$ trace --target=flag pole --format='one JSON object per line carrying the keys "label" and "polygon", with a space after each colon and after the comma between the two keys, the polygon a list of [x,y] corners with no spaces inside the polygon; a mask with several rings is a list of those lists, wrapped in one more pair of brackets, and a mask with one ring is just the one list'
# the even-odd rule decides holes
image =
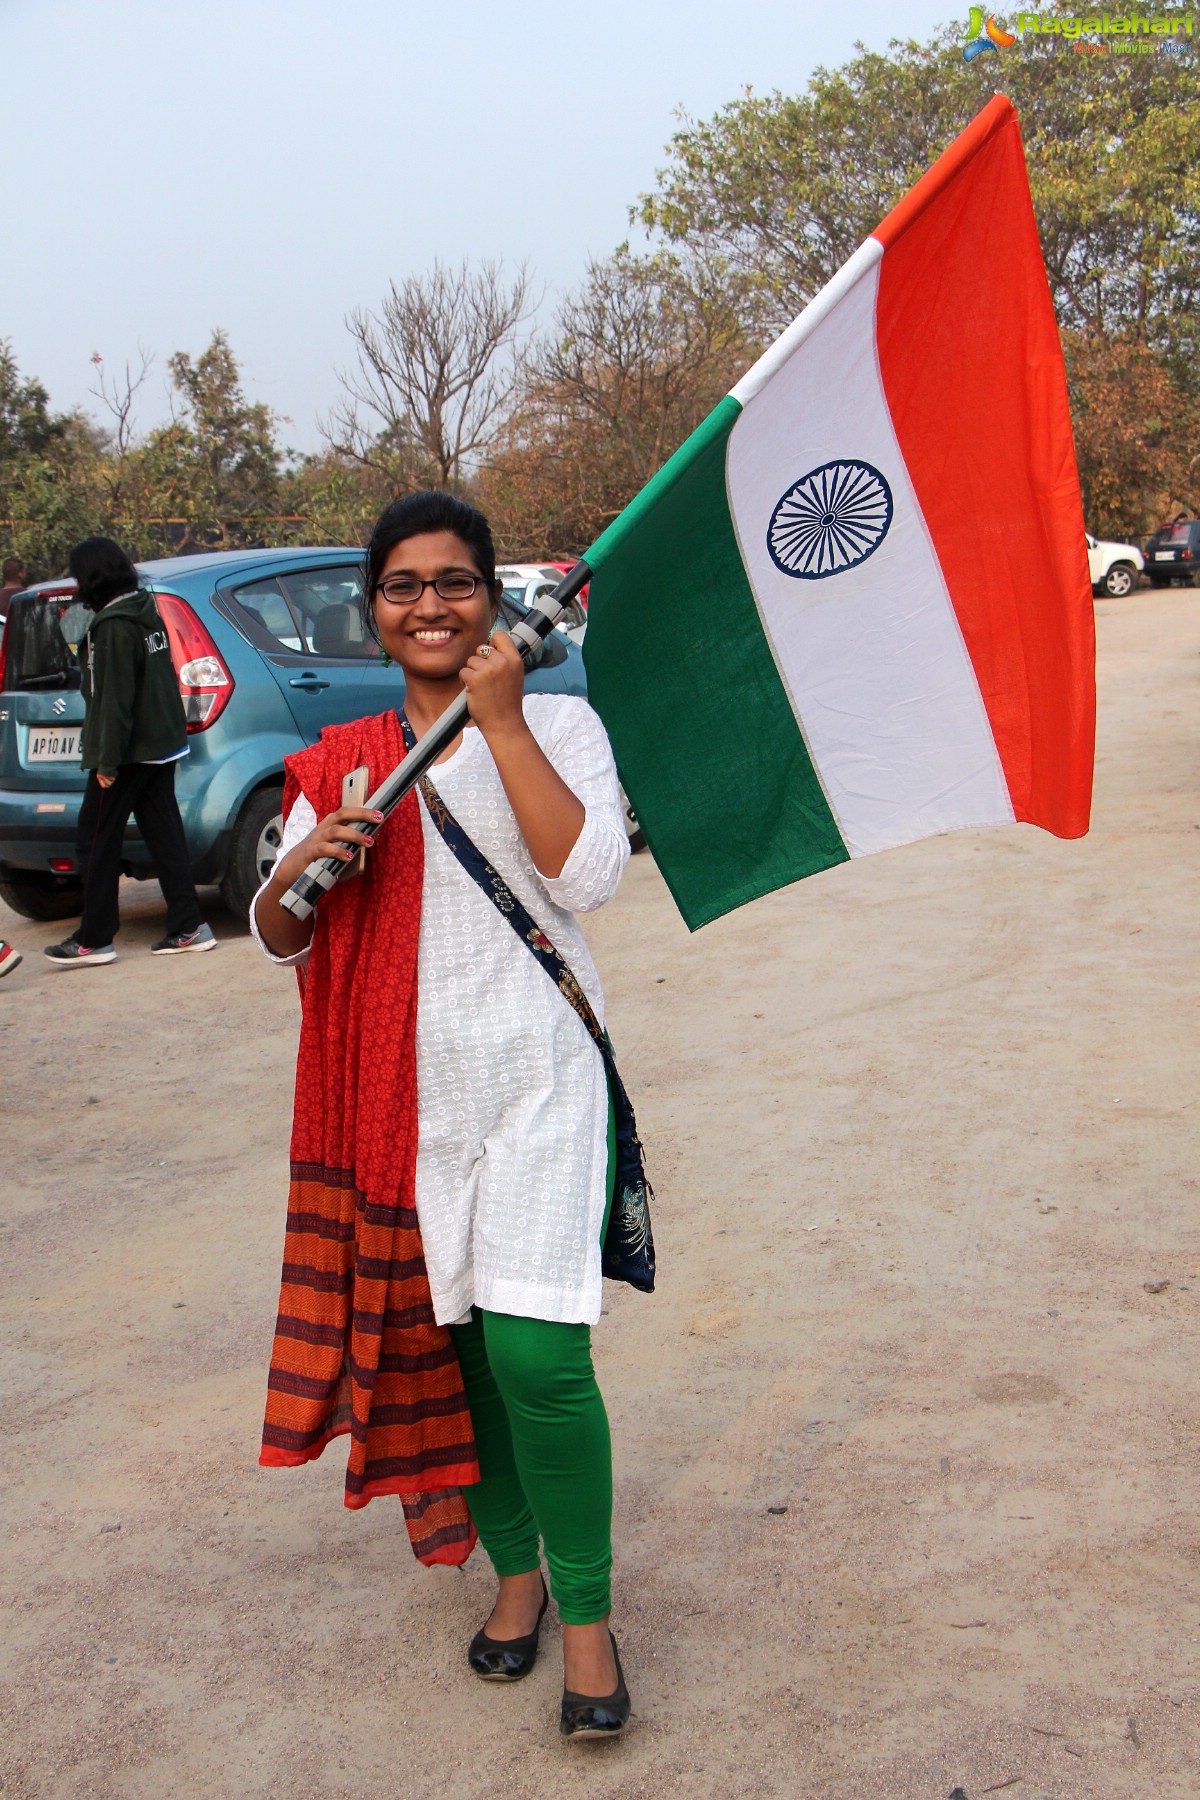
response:
{"label": "flag pole", "polygon": [[[464,691],[427,731],[414,748],[365,801],[364,806],[387,817],[396,808],[468,722],[467,696]],[[526,670],[535,667],[543,655],[545,641],[562,616],[567,604],[591,578],[592,571],[586,561],[577,562],[550,593],[543,596],[527,616],[512,627],[510,634],[521,654]],[[342,859],[327,857],[313,860],[280,901],[282,908],[300,920],[308,918],[322,897],[347,873],[348,866]],[[377,825],[368,838],[373,843]]]}

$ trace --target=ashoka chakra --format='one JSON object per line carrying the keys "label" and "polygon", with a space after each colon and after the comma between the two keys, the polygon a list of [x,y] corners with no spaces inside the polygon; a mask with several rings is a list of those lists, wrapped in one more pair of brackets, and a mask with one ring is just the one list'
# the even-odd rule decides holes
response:
{"label": "ashoka chakra", "polygon": [[864,562],[879,546],[889,530],[893,511],[892,493],[883,475],[868,463],[851,460],[835,460],[810,471],[788,489],[774,509],[767,532],[767,546],[774,562],[787,576],[812,580],[834,575]]}

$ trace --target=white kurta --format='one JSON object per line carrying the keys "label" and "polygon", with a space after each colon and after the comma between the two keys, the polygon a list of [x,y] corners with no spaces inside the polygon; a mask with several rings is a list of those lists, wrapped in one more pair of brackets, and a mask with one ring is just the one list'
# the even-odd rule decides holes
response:
{"label": "white kurta", "polygon": [[[596,1322],[601,1306],[600,1235],[607,1194],[607,1087],[602,1058],[581,1021],[521,939],[449,850],[421,804],[425,862],[419,947],[416,1046],[419,1132],[415,1198],[437,1322],[460,1322],[474,1305],[499,1312],[564,1322]],[[602,724],[584,699],[532,693],[523,700],[525,720],[554,767],[586,808],[582,831],[559,877],[545,878],[533,865],[482,732],[469,726],[455,755],[429,772],[451,813],[555,944],[603,1022],[603,996],[595,966],[573,914],[596,909],[614,894],[629,853],[615,766]],[[285,821],[281,855],[302,841],[318,820],[303,794]],[[308,952],[272,961],[304,962]],[[252,930],[263,946],[251,908]]]}

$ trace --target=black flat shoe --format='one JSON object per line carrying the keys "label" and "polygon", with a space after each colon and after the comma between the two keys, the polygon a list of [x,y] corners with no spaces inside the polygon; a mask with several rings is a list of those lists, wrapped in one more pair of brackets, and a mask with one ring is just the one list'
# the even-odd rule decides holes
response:
{"label": "black flat shoe", "polygon": [[614,1737],[625,1729],[631,1713],[631,1701],[625,1682],[615,1638],[610,1632],[618,1683],[614,1692],[606,1697],[586,1696],[564,1689],[561,1708],[560,1733],[569,1740],[574,1741]]}
{"label": "black flat shoe", "polygon": [[537,1656],[541,1620],[548,1606],[549,1595],[544,1576],[542,1580],[543,1598],[533,1632],[523,1637],[509,1640],[493,1640],[482,1628],[477,1632],[468,1649],[468,1660],[471,1668],[480,1679],[496,1681],[516,1681],[528,1675],[534,1666]]}

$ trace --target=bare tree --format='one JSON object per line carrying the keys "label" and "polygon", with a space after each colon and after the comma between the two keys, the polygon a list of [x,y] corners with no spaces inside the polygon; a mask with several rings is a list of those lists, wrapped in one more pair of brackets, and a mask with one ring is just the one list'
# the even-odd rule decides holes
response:
{"label": "bare tree", "polygon": [[479,470],[480,495],[506,554],[545,558],[549,549],[578,553],[610,522],[712,408],[753,355],[730,300],[723,270],[710,268],[698,258],[636,257],[623,245],[608,259],[590,264],[585,282],[561,303],[552,329],[527,356],[522,393],[501,441]]}
{"label": "bare tree", "polygon": [[431,478],[443,487],[459,485],[471,464],[491,446],[508,417],[519,378],[518,333],[532,310],[530,277],[523,263],[509,284],[500,265],[486,261],[475,271],[465,261],[457,271],[436,262],[429,273],[392,283],[378,314],[359,308],[346,322],[356,347],[356,367],[339,377],[346,394],[322,429],[331,447],[389,475],[398,486]]}
{"label": "bare tree", "polygon": [[623,246],[608,260],[590,264],[585,284],[560,306],[555,332],[538,355],[535,380],[576,418],[593,417],[621,446],[629,477],[637,487],[646,481],[706,412],[719,393],[732,348],[740,348],[740,332],[722,293],[696,285],[694,269],[686,276],[674,258],[636,258]]}
{"label": "bare tree", "polygon": [[113,447],[118,458],[123,459],[130,450],[134,429],[133,411],[135,398],[149,376],[155,357],[138,346],[138,368],[135,374],[130,362],[126,360],[123,379],[109,376],[104,366],[104,359],[98,351],[92,355],[91,362],[97,371],[98,385],[88,390],[103,403],[112,420],[111,436]]}

